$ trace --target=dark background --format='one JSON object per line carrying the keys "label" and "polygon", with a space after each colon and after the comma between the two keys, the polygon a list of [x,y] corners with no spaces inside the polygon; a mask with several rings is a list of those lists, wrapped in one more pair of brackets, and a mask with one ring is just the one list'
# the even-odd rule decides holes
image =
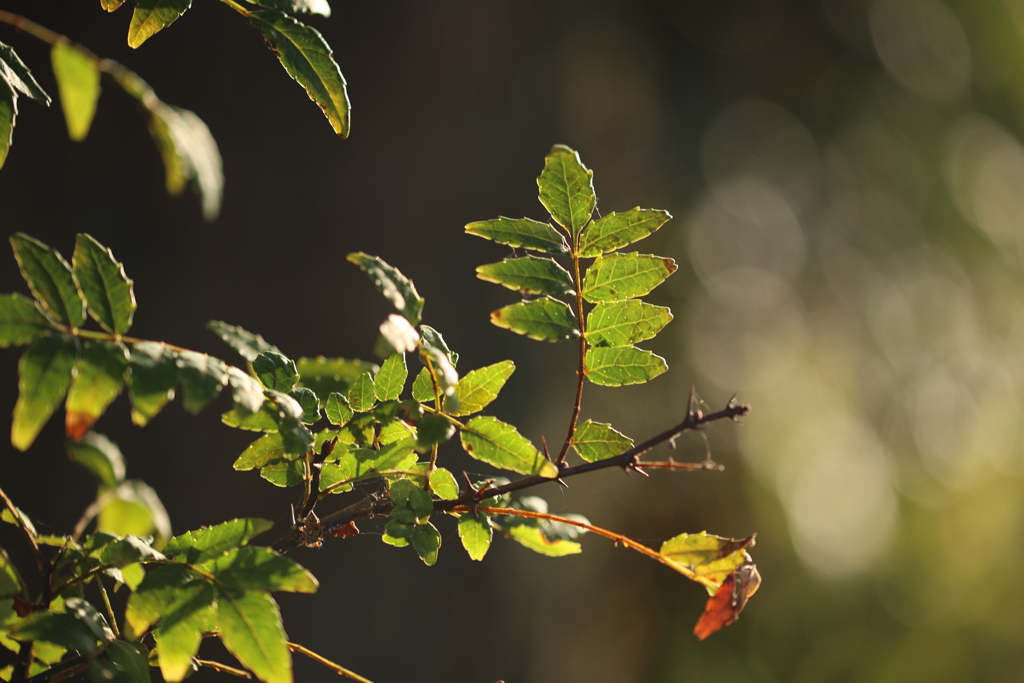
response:
{"label": "dark background", "polygon": [[[317,596],[278,595],[290,638],[376,681],[1016,681],[1024,672],[1024,595],[1016,578],[1024,539],[1019,399],[1024,366],[1020,235],[1024,154],[1019,143],[1024,43],[1013,6],[992,1],[851,0],[332,2],[334,16],[309,18],[333,47],[354,104],[352,135],[342,141],[239,15],[223,4],[204,0],[135,52],[125,45],[130,5],[109,16],[94,2],[0,1],[0,8],[20,13],[138,72],[165,102],[195,111],[208,125],[224,158],[225,192],[221,217],[206,224],[196,196],[167,197],[160,158],[132,101],[107,81],[89,138],[69,142],[57,101],[48,110],[22,97],[11,152],[0,175],[0,228],[31,234],[70,256],[76,232],[89,232],[124,262],[139,303],[132,334],[237,360],[203,325],[217,318],[260,333],[288,354],[369,358],[388,305],[344,255],[355,250],[379,255],[414,279],[426,302],[424,317],[461,355],[461,372],[512,357],[518,369],[492,411],[535,441],[562,439],[574,389],[573,348],[529,341],[489,325],[487,315],[516,296],[475,279],[474,267],[506,257],[506,249],[464,234],[465,223],[501,216],[545,218],[534,184],[551,144],[568,144],[594,172],[600,211],[665,208],[677,218],[637,248],[677,258],[682,268],[649,300],[672,307],[677,320],[648,347],[669,359],[669,373],[640,388],[588,388],[583,412],[640,440],[680,420],[691,383],[713,409],[736,393],[755,407],[744,426],[716,425],[708,438],[725,474],[655,474],[649,479],[609,471],[539,490],[556,513],[574,512],[651,545],[687,530],[759,538],[753,553],[765,582],[738,624],[700,644],[689,634],[707,596],[702,589],[656,563],[589,537],[582,555],[549,560],[499,538],[482,564],[468,561],[451,523],[437,523],[445,541],[435,568],[378,541],[379,528],[294,554],[323,584]],[[285,525],[292,495],[230,465],[253,436],[220,425],[226,398],[192,419],[174,402],[144,430],[130,425],[125,397],[96,426],[119,443],[130,475],[156,488],[178,532],[240,516],[265,516]],[[44,528],[68,531],[95,493],[91,480],[64,456],[60,419],[54,419],[27,454],[0,446],[0,485]],[[48,92],[56,94],[46,45],[0,24],[0,41],[13,45]],[[0,415],[14,408],[17,350],[0,355]],[[12,257],[0,269],[0,291],[26,291]],[[330,680],[335,674],[297,657],[297,680]],[[676,458],[703,458],[704,441],[681,439]],[[477,467],[451,447],[452,467]]]}

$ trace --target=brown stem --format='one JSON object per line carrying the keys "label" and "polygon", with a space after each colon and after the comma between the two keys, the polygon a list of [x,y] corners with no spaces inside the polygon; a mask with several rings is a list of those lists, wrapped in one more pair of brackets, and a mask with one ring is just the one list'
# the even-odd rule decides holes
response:
{"label": "brown stem", "polygon": [[585,320],[582,291],[582,280],[580,272],[579,257],[574,249],[572,256],[574,271],[574,282],[576,293],[576,303],[579,332],[579,361],[577,373],[577,386],[573,409],[569,423],[568,431],[564,443],[554,461],[555,466],[560,466],[564,461],[573,438],[581,409],[586,367],[585,363],[586,355]]}
{"label": "brown stem", "polygon": [[23,533],[32,549],[33,553],[38,569],[42,574],[46,574],[49,566],[38,545],[33,534],[26,525],[21,513],[4,491],[0,487],[0,497],[10,512],[13,518],[15,523]]}
{"label": "brown stem", "polygon": [[220,673],[226,673],[237,677],[251,680],[252,676],[250,672],[227,665],[216,661],[194,658],[195,663],[202,667],[209,668]]}
{"label": "brown stem", "polygon": [[372,681],[351,671],[296,643],[287,642],[288,648],[293,652],[297,652],[306,656],[333,670],[340,675],[345,676],[361,683],[373,683]]}

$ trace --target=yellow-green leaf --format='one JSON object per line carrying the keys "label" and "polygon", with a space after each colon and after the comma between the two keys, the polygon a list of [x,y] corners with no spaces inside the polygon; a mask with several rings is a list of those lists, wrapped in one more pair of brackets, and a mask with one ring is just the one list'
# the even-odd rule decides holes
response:
{"label": "yellow-green leaf", "polygon": [[678,269],[674,259],[634,253],[622,254],[618,253],[600,257],[588,268],[583,283],[582,294],[586,301],[593,303],[621,301],[646,295]]}
{"label": "yellow-green leaf", "polygon": [[277,604],[268,593],[259,591],[234,592],[230,591],[218,591],[218,607],[217,622],[220,628],[222,641],[227,649],[247,668],[265,683],[292,683],[291,654],[286,646],[286,638]]}
{"label": "yellow-green leaf", "polygon": [[583,165],[577,153],[564,145],[555,145],[545,159],[545,167],[538,178],[539,196],[540,200],[555,221],[569,232],[575,243],[581,231],[590,219],[596,204],[596,197],[592,180],[593,172]]}
{"label": "yellow-green leaf", "polygon": [[125,383],[125,374],[128,368],[128,353],[126,347],[119,342],[97,341],[86,341],[81,355],[75,365],[75,370],[66,401],[65,431],[70,439],[77,441],[81,439],[120,393]]}
{"label": "yellow-green leaf", "polygon": [[128,43],[130,47],[137,48],[151,36],[175,22],[191,5],[192,0],[136,0],[136,7],[131,22],[128,35]]}
{"label": "yellow-green leaf", "polygon": [[23,451],[28,449],[65,395],[72,379],[72,371],[78,352],[74,338],[59,336],[39,338],[27,348],[19,362],[19,397],[14,409],[11,436],[12,445],[19,450]]}
{"label": "yellow-green leaf", "polygon": [[461,431],[461,440],[464,450],[473,458],[501,468],[524,474],[537,475],[548,478],[555,478],[559,471],[552,463],[512,426],[490,416],[479,416],[470,420]]}
{"label": "yellow-green leaf", "polygon": [[556,230],[549,224],[527,218],[515,219],[500,217],[497,219],[475,222],[465,225],[465,231],[469,234],[476,235],[499,243],[517,248],[525,248],[552,254],[568,254],[570,250],[563,235]]}
{"label": "yellow-green leaf", "polygon": [[576,325],[576,319],[568,305],[560,301],[547,297],[516,303],[491,313],[492,324],[540,341],[560,341],[572,339],[580,335]]}
{"label": "yellow-green leaf", "polygon": [[482,410],[495,399],[507,380],[515,370],[515,365],[510,359],[486,367],[471,371],[461,378],[456,386],[454,394],[445,401],[445,409],[449,414],[457,416],[469,415]]}
{"label": "yellow-green leaf", "polygon": [[572,439],[572,445],[581,458],[589,462],[594,462],[621,454],[633,446],[633,441],[607,424],[595,422],[588,420],[577,426]]}
{"label": "yellow-green leaf", "polygon": [[621,214],[613,212],[598,219],[589,224],[580,235],[579,244],[579,257],[594,257],[608,253],[639,240],[653,233],[672,217],[667,211],[636,208]]}
{"label": "yellow-green leaf", "polygon": [[85,52],[74,44],[66,43],[56,43],[51,50],[51,60],[69,136],[74,141],[84,140],[88,133],[95,113],[100,91],[100,74],[95,57]]}
{"label": "yellow-green leaf", "polygon": [[710,535],[704,532],[693,534],[681,534],[663,543],[659,551],[666,563],[693,580],[700,582],[709,588],[709,592],[721,585],[727,576],[750,559],[745,549],[754,544],[754,536],[743,539],[734,539]]}
{"label": "yellow-green leaf", "polygon": [[624,347],[593,347],[587,350],[585,360],[585,371],[587,379],[596,384],[607,386],[618,386],[643,383],[665,372],[668,368],[665,360],[649,351],[630,346]]}
{"label": "yellow-green leaf", "polygon": [[478,266],[476,270],[479,279],[500,284],[509,289],[527,294],[543,294],[556,297],[574,293],[571,275],[554,260],[527,255],[519,258],[510,258],[497,263]]}
{"label": "yellow-green leaf", "polygon": [[674,318],[668,308],[652,305],[633,298],[623,301],[597,304],[587,316],[586,339],[591,346],[628,346],[654,337]]}

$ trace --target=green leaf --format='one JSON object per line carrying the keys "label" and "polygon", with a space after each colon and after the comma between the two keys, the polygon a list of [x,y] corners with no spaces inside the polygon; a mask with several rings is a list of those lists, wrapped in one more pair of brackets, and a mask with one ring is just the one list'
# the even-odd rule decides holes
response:
{"label": "green leaf", "polygon": [[259,380],[266,388],[282,392],[288,392],[295,386],[300,377],[295,362],[277,352],[267,351],[259,354],[252,362],[253,370]]}
{"label": "green leaf", "polygon": [[107,683],[147,683],[151,682],[148,659],[149,651],[142,643],[133,643],[119,640],[111,643],[101,657],[89,661],[89,673],[91,681],[103,681]]}
{"label": "green leaf", "polygon": [[259,354],[265,352],[281,353],[279,349],[265,340],[262,336],[249,332],[241,327],[230,325],[222,321],[209,321],[205,327],[213,332],[223,341],[242,356],[245,360],[250,362],[254,361]]}
{"label": "green leaf", "polygon": [[304,480],[304,465],[302,460],[298,459],[291,460],[277,460],[270,463],[260,469],[260,476],[274,485],[280,487],[288,487],[300,485]]}
{"label": "green leaf", "polygon": [[263,467],[276,460],[283,459],[293,459],[299,456],[290,454],[285,451],[281,435],[277,433],[266,434],[255,441],[240,455],[233,465],[234,470],[244,471]]}
{"label": "green leaf", "polygon": [[106,493],[105,497],[108,501],[101,510],[97,518],[97,530],[121,536],[131,535],[140,537],[155,536],[154,546],[161,547],[171,535],[170,521],[165,508],[154,490],[143,482],[135,480],[128,480],[119,484],[117,488]]}
{"label": "green leaf", "polygon": [[417,431],[412,427],[399,418],[382,427],[378,436],[378,440],[381,445],[387,445],[410,438],[417,439]]}
{"label": "green leaf", "polygon": [[301,404],[289,395],[272,390],[266,390],[266,397],[274,403],[273,415],[283,442],[286,452],[294,454],[303,454],[314,442],[315,438],[308,428],[302,423],[305,414]]}
{"label": "green leaf", "polygon": [[611,252],[644,238],[656,231],[672,217],[667,211],[647,209],[643,210],[638,207],[621,214],[613,212],[594,221],[587,226],[579,236],[579,257],[594,257]]}
{"label": "green leaf", "polygon": [[56,43],[51,50],[51,61],[54,74],[56,78],[62,107],[69,135],[72,140],[81,141],[85,139],[91,126],[100,92],[100,72],[97,66],[96,59],[73,44],[67,43]]}
{"label": "green leaf", "polygon": [[434,370],[441,393],[447,397],[453,394],[458,381],[458,374],[455,369],[458,359],[458,355],[450,350],[441,334],[434,329],[426,325],[421,325],[420,329],[421,335],[421,348],[433,362]]}
{"label": "green leaf", "polygon": [[22,593],[24,588],[24,584],[14,565],[5,551],[0,547],[0,599],[10,597]]}
{"label": "green leaf", "polygon": [[512,539],[524,546],[540,554],[551,557],[558,557],[580,553],[582,549],[580,543],[559,539],[550,540],[539,528],[525,525],[520,525],[509,528],[508,534]]}
{"label": "green leaf", "polygon": [[[222,414],[221,422],[231,427],[249,431],[278,432],[279,428],[276,419],[276,408],[274,403],[268,400],[264,402],[258,411],[250,413],[246,410],[239,410],[237,404],[233,409]],[[261,395],[265,395],[262,385],[259,385]]]}
{"label": "green leaf", "polygon": [[130,395],[132,406],[131,417],[134,424],[144,426],[163,409],[167,402],[174,398],[178,374],[175,352],[162,343],[146,341],[135,344],[130,347]]}
{"label": "green leaf", "polygon": [[423,524],[427,522],[433,509],[433,503],[429,493],[419,486],[408,479],[401,479],[391,485],[389,494],[395,506],[391,514],[392,518],[407,524]]}
{"label": "green leaf", "polygon": [[743,539],[733,539],[711,535],[704,532],[693,534],[681,534],[663,543],[659,551],[666,563],[690,578],[702,583],[710,588],[720,586],[727,576],[750,559],[745,549],[753,544],[753,536]]}
{"label": "green leaf", "polygon": [[414,399],[422,403],[434,400],[435,398],[432,380],[428,369],[425,367],[420,370],[415,379],[412,388],[412,395]]}
{"label": "green leaf", "polygon": [[480,513],[478,518],[471,513],[465,513],[459,516],[458,527],[458,532],[463,546],[472,560],[481,561],[486,554],[492,541],[493,530],[489,520],[489,516]]}
{"label": "green leaf", "polygon": [[85,341],[81,355],[76,362],[65,406],[66,412],[65,422],[67,435],[74,440],[80,440],[120,393],[125,383],[125,377],[128,366],[128,351],[124,344],[105,341]]}
{"label": "green leaf", "polygon": [[198,565],[201,570],[214,576],[218,585],[236,591],[279,591],[315,593],[319,586],[317,580],[310,572],[292,560],[278,554],[270,548],[248,546],[233,549],[222,555]]}
{"label": "green leaf", "polygon": [[600,257],[588,268],[584,278],[582,295],[587,302],[594,303],[620,301],[646,295],[678,269],[674,259],[634,253],[614,254]]}
{"label": "green leaf", "polygon": [[125,478],[125,465],[123,456],[119,448],[104,435],[89,431],[79,442],[70,441],[66,442],[66,448],[69,458],[81,465],[94,475],[102,486],[108,488],[113,488],[119,485]]}
{"label": "green leaf", "polygon": [[349,391],[348,399],[350,407],[357,412],[364,412],[370,410],[373,406],[375,402],[374,380],[372,376],[368,374],[364,374],[355,381]]}
{"label": "green leaf", "polygon": [[590,219],[596,204],[596,197],[592,180],[593,172],[584,167],[577,153],[564,145],[555,145],[545,159],[545,166],[537,181],[539,189],[541,202],[552,216],[552,218],[569,232],[575,243],[580,232]]}
{"label": "green leaf", "polygon": [[218,396],[223,387],[228,383],[227,367],[220,359],[192,351],[182,350],[177,353],[176,361],[179,371],[183,396],[182,404],[185,410],[194,416]]}
{"label": "green leaf", "polygon": [[420,447],[428,447],[448,441],[455,434],[455,426],[447,419],[441,415],[433,414],[426,415],[417,422],[417,442]]}
{"label": "green leaf", "polygon": [[0,77],[0,169],[4,164],[13,140],[13,132],[18,111],[17,106],[17,95],[12,87],[4,79]]}
{"label": "green leaf", "polygon": [[568,254],[570,250],[563,235],[556,230],[549,224],[526,218],[514,219],[501,217],[497,219],[470,223],[465,226],[465,232],[516,248],[525,248],[552,254]]}
{"label": "green leaf", "polygon": [[433,566],[436,562],[439,550],[442,540],[440,534],[432,524],[428,523],[414,527],[411,539],[412,544],[417,554],[424,563],[428,566]]}
{"label": "green leaf", "polygon": [[12,89],[20,92],[46,106],[50,104],[51,99],[41,87],[32,75],[31,72],[12,48],[4,43],[0,43],[0,80],[9,84]]}
{"label": "green leaf", "polygon": [[11,639],[22,642],[44,641],[84,653],[90,652],[96,648],[98,640],[88,625],[68,613],[34,612],[16,624],[9,630],[8,635]]}
{"label": "green leaf", "polygon": [[273,523],[268,520],[259,518],[238,518],[213,526],[187,532],[171,539],[163,548],[163,553],[178,562],[194,564],[216,557],[233,548],[246,545],[252,538],[272,528]]}
{"label": "green leaf", "polygon": [[0,295],[0,348],[27,344],[53,328],[52,324],[41,310],[37,303],[18,293]]}
{"label": "green leaf", "polygon": [[645,303],[635,299],[630,299],[623,301],[597,304],[587,316],[586,339],[591,346],[627,346],[655,337],[673,318],[671,311],[667,308]]}
{"label": "green leaf", "polygon": [[408,375],[408,370],[405,360],[404,354],[396,353],[387,358],[374,378],[374,394],[379,401],[397,400],[404,388]]}
{"label": "green leaf", "polygon": [[450,399],[445,401],[445,409],[449,414],[457,416],[468,415],[482,410],[495,399],[507,380],[515,370],[515,365],[510,359],[486,367],[471,371],[460,379],[453,395],[456,401],[450,405]]}
{"label": "green leaf", "polygon": [[543,294],[556,297],[574,293],[571,274],[553,260],[528,255],[520,258],[510,258],[497,263],[478,266],[476,270],[478,279],[503,285],[509,289],[527,294]]}
{"label": "green leaf", "polygon": [[10,239],[20,270],[34,296],[48,313],[56,320],[74,327],[81,327],[85,321],[85,303],[80,295],[72,273],[71,267],[58,252],[39,241],[22,233],[16,233]]}
{"label": "green leaf", "polygon": [[579,336],[575,317],[567,304],[548,297],[542,297],[535,300],[515,303],[491,313],[491,322],[495,325],[540,341],[559,341],[572,339]]}
{"label": "green leaf", "polygon": [[334,425],[341,426],[345,425],[353,417],[354,413],[350,406],[348,399],[340,393],[335,392],[330,394],[328,398],[325,412],[329,422]]}
{"label": "green leaf", "polygon": [[119,8],[123,4],[124,0],[100,0],[101,7],[107,11],[112,12]]}
{"label": "green leaf", "polygon": [[99,541],[103,544],[89,553],[90,557],[95,559],[101,564],[120,568],[140,562],[158,562],[165,561],[166,557],[155,549],[144,540],[136,536],[130,535],[121,538],[104,533],[98,533],[90,537],[90,541],[101,536],[109,538],[109,542]]}
{"label": "green leaf", "polygon": [[73,368],[77,354],[77,344],[72,337],[55,336],[39,338],[26,349],[19,362],[19,397],[14,409],[10,443],[23,452],[28,449],[63,398],[71,382]]}
{"label": "green leaf", "polygon": [[414,532],[415,526],[401,523],[394,519],[390,519],[385,526],[384,533],[382,537],[382,541],[387,544],[399,548],[408,546]]}
{"label": "green leaf", "polygon": [[418,325],[421,318],[424,301],[418,293],[413,283],[397,269],[391,266],[378,257],[359,252],[348,254],[347,260],[358,266],[367,273],[376,287],[413,326]]}
{"label": "green leaf", "polygon": [[605,386],[619,386],[644,383],[665,372],[668,368],[665,360],[649,351],[631,347],[593,347],[587,350],[585,362],[585,376],[593,383]]}
{"label": "green leaf", "polygon": [[173,623],[185,620],[198,609],[211,603],[214,597],[210,584],[191,569],[176,564],[162,564],[148,572],[143,580],[129,598],[125,610],[126,634],[132,638],[139,638],[162,618]]}
{"label": "green leaf", "polygon": [[128,45],[133,48],[137,48],[153,35],[176,21],[191,5],[192,0],[136,0],[136,7],[131,22],[128,35]]}
{"label": "green leaf", "polygon": [[459,495],[459,486],[451,472],[443,468],[437,468],[430,474],[429,481],[429,485],[434,494],[443,500],[455,500]]}
{"label": "green leaf", "polygon": [[248,18],[251,24],[259,30],[266,44],[275,54],[290,76],[304,88],[311,99],[319,106],[337,134],[343,138],[348,136],[350,128],[350,109],[345,80],[332,56],[331,48],[318,31],[299,22],[289,15],[271,10],[258,10],[249,12]]}
{"label": "green leaf", "polygon": [[166,608],[158,626],[153,633],[157,646],[156,652],[163,679],[169,682],[180,681],[191,673],[193,665],[192,659],[197,653],[205,632],[214,630],[216,614],[216,606],[213,601],[216,593],[210,583],[193,582],[183,594],[176,595],[174,601]]}
{"label": "green leaf", "polygon": [[319,407],[320,403],[315,393],[311,390],[305,387],[296,387],[289,392],[289,395],[297,401],[302,409],[302,413],[301,422],[308,425],[313,424],[320,419]]}
{"label": "green leaf", "polygon": [[461,436],[462,445],[465,451],[474,458],[500,468],[524,474],[535,474],[547,478],[555,478],[558,474],[558,469],[539,452],[528,439],[519,434],[515,427],[489,416],[478,416],[470,420],[462,431]]}
{"label": "green leaf", "polygon": [[232,366],[227,366],[226,370],[228,383],[232,391],[232,398],[235,404],[234,411],[240,414],[251,415],[260,410],[264,403],[264,393],[263,386],[253,377]]}
{"label": "green leaf", "polygon": [[314,390],[319,397],[327,397],[330,393],[335,392],[346,394],[354,381],[366,373],[374,373],[378,371],[377,365],[366,361],[340,358],[325,358],[322,356],[314,358],[299,358],[295,363],[300,376],[300,384]]}
{"label": "green leaf", "polygon": [[258,678],[266,683],[292,683],[291,659],[278,607],[269,594],[264,592],[218,592],[218,623],[221,633],[221,639],[228,651]]}
{"label": "green leaf", "polygon": [[315,14],[329,17],[332,12],[327,0],[253,0],[253,3],[264,7],[290,13]]}
{"label": "green leaf", "polygon": [[633,441],[607,424],[595,422],[589,419],[576,427],[572,440],[572,446],[581,457],[588,462],[594,462],[621,454],[633,446]]}
{"label": "green leaf", "polygon": [[412,453],[416,441],[411,439],[390,444],[378,450],[362,448],[356,448],[346,451],[339,460],[339,466],[344,474],[343,479],[356,479],[393,468],[401,462]]}
{"label": "green leaf", "polygon": [[126,334],[130,328],[136,307],[132,281],[126,275],[122,264],[115,259],[111,251],[87,234],[81,233],[76,238],[76,245],[72,260],[74,276],[86,301],[91,316],[107,331],[114,334]]}

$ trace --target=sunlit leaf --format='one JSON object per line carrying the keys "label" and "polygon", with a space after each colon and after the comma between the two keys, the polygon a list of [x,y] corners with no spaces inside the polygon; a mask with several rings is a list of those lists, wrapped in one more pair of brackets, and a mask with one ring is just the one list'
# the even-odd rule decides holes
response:
{"label": "sunlit leaf", "polygon": [[123,4],[124,0],[100,0],[101,7],[107,11],[112,12],[119,8]]}
{"label": "sunlit leaf", "polygon": [[253,0],[253,3],[264,7],[290,13],[318,14],[327,17],[331,15],[331,8],[326,0]]}
{"label": "sunlit leaf", "polygon": [[344,479],[355,479],[393,468],[400,463],[412,453],[416,442],[411,439],[390,444],[377,450],[365,448],[354,448],[346,451],[338,461]]}
{"label": "sunlit leaf", "polygon": [[512,425],[502,422],[491,416],[478,416],[468,421],[461,433],[461,439],[464,450],[474,458],[500,468],[524,474],[536,474],[543,477],[552,478],[557,476],[559,470],[537,450],[530,441],[521,435]]}
{"label": "sunlit leaf", "polygon": [[125,476],[125,465],[123,456],[119,448],[105,436],[91,431],[78,442],[68,441],[66,447],[70,459],[80,464],[92,473],[103,487],[113,488],[123,481]]}
{"label": "sunlit leaf", "polygon": [[308,425],[313,424],[320,419],[319,407],[320,403],[315,393],[307,387],[296,387],[289,392],[289,395],[297,401],[302,409],[301,423]]}
{"label": "sunlit leaf", "polygon": [[607,424],[595,422],[588,420],[577,426],[572,439],[572,445],[580,457],[589,462],[593,462],[621,454],[633,446],[633,441]]}
{"label": "sunlit leaf", "polygon": [[352,419],[354,413],[350,406],[348,399],[344,395],[335,392],[330,394],[328,398],[325,412],[329,422],[335,425],[342,426]]}
{"label": "sunlit leaf", "polygon": [[45,641],[84,653],[96,649],[98,639],[88,625],[68,613],[48,612],[34,612],[14,625],[8,632],[9,637],[19,642]]}
{"label": "sunlit leaf", "polygon": [[56,43],[51,50],[51,61],[54,74],[56,78],[62,107],[69,135],[73,141],[81,141],[85,139],[91,126],[100,92],[100,72],[94,57],[73,44],[65,43]]}
{"label": "sunlit leaf", "polygon": [[283,459],[294,459],[298,454],[289,454],[285,451],[281,435],[277,433],[270,433],[261,437],[248,446],[233,464],[233,469],[243,471],[263,467],[276,460]]}
{"label": "sunlit leaf", "polygon": [[350,407],[357,412],[364,412],[372,408],[376,399],[373,377],[368,374],[364,374],[353,383],[349,391],[348,400]]}
{"label": "sunlit leaf", "polygon": [[548,297],[543,297],[535,300],[515,303],[491,313],[491,322],[495,325],[529,337],[533,339],[545,341],[559,341],[571,339],[579,336],[575,317],[567,304]]}
{"label": "sunlit leaf", "polygon": [[593,172],[584,167],[577,153],[566,146],[556,144],[545,158],[545,166],[537,181],[540,195],[540,201],[550,213],[553,219],[568,231],[575,241],[583,228],[590,219],[596,204],[596,197],[592,180]]}
{"label": "sunlit leaf", "polygon": [[397,269],[377,257],[360,252],[348,254],[347,259],[364,270],[373,282],[375,286],[413,326],[418,325],[421,318],[424,301],[417,291],[413,282],[404,275]]}
{"label": "sunlit leaf", "polygon": [[18,265],[35,298],[54,319],[74,327],[81,327],[85,321],[85,304],[80,295],[72,273],[71,267],[57,251],[37,240],[22,233],[15,233],[10,239]]}
{"label": "sunlit leaf", "polygon": [[177,353],[177,363],[183,393],[182,404],[184,409],[191,414],[196,414],[217,397],[224,386],[228,383],[227,366],[219,359],[203,354],[186,350],[182,350]]}
{"label": "sunlit leaf", "polygon": [[692,579],[700,582],[709,588],[711,592],[725,581],[726,577],[750,559],[745,549],[753,545],[754,536],[743,539],[730,539],[701,532],[693,534],[681,534],[664,542],[659,551],[667,563]]}
{"label": "sunlit leaf", "polygon": [[305,412],[299,402],[287,394],[267,389],[266,394],[267,398],[274,403],[273,415],[283,442],[286,452],[294,454],[302,454],[311,446],[315,439],[312,433],[302,422],[305,416]]}
{"label": "sunlit leaf", "polygon": [[574,293],[571,275],[554,260],[527,255],[519,258],[510,258],[497,263],[478,266],[476,270],[479,279],[500,284],[509,289],[527,294],[543,294],[556,297]]}
{"label": "sunlit leaf", "polygon": [[414,526],[411,540],[414,549],[422,561],[428,566],[432,566],[436,563],[438,552],[442,542],[441,536],[435,527],[431,523]]}
{"label": "sunlit leaf", "polygon": [[552,254],[568,254],[570,250],[563,235],[553,228],[550,224],[537,221],[528,218],[514,219],[501,217],[493,220],[474,222],[465,226],[465,231],[470,234],[480,236],[498,243],[518,248],[525,248]]}
{"label": "sunlit leaf", "polygon": [[260,31],[265,43],[278,58],[290,76],[304,88],[311,99],[319,106],[337,134],[343,138],[348,137],[350,126],[350,108],[346,88],[346,82],[332,56],[331,48],[318,31],[299,22],[289,15],[271,10],[259,10],[248,13],[249,22]]}
{"label": "sunlit leaf", "polygon": [[[139,638],[163,617],[170,620],[186,618],[204,605],[211,603],[214,597],[208,582],[193,571],[176,564],[162,564],[147,572],[146,576],[129,598],[125,611],[126,630],[131,638]],[[205,600],[196,598],[205,595]]]}
{"label": "sunlit leaf", "polygon": [[314,593],[320,585],[310,572],[292,560],[282,556],[269,548],[263,547],[247,546],[233,549],[226,553],[198,565],[201,570],[214,576],[219,585],[236,591],[283,591],[309,593]]}
{"label": "sunlit leaf", "polygon": [[73,338],[58,336],[39,338],[27,348],[19,362],[19,396],[14,409],[10,443],[19,450],[23,451],[28,449],[63,398],[71,382],[73,368],[77,354],[77,344]]}
{"label": "sunlit leaf", "polygon": [[176,561],[194,564],[216,557],[233,548],[245,545],[254,537],[272,528],[273,523],[268,520],[259,518],[238,518],[214,526],[186,532],[171,539],[163,548],[163,553]]}
{"label": "sunlit leaf", "polygon": [[654,232],[672,218],[668,211],[636,208],[621,214],[613,212],[593,221],[584,229],[579,238],[579,257],[594,257],[605,254],[642,239]]}
{"label": "sunlit leaf", "polygon": [[636,299],[630,299],[623,301],[597,304],[587,316],[586,339],[591,346],[627,346],[655,337],[673,318],[670,309],[642,302]]}
{"label": "sunlit leaf", "polygon": [[291,659],[278,607],[270,595],[264,592],[219,592],[217,603],[218,607],[217,621],[221,632],[221,639],[228,651],[259,678],[267,683],[292,683]]}
{"label": "sunlit leaf", "polygon": [[167,403],[174,398],[174,388],[177,382],[178,372],[175,352],[161,342],[141,342],[130,346],[130,365],[131,369],[129,393],[132,405],[131,418],[136,425],[143,426],[160,412]]}
{"label": "sunlit leaf", "polygon": [[459,416],[471,414],[482,410],[495,399],[507,380],[515,370],[515,365],[511,360],[507,360],[472,371],[461,377],[453,395],[457,402],[445,401],[445,409],[449,414]]}
{"label": "sunlit leaf", "polygon": [[288,392],[295,386],[299,379],[299,374],[294,361],[277,352],[267,351],[259,354],[252,362],[253,370],[259,380],[266,388],[282,392]]}
{"label": "sunlit leaf", "polygon": [[643,383],[660,375],[668,369],[664,359],[649,351],[631,347],[592,347],[586,351],[585,368],[586,378],[595,384],[607,386],[619,386]]}
{"label": "sunlit leaf", "polygon": [[234,410],[239,413],[253,414],[260,410],[264,402],[264,391],[262,385],[253,377],[232,366],[228,366],[226,370],[227,380],[232,392],[232,398],[235,404]]}
{"label": "sunlit leaf", "polygon": [[128,353],[124,344],[105,341],[85,341],[81,355],[76,363],[65,406],[66,413],[65,430],[69,438],[79,441],[120,393],[125,383],[125,376],[128,366]]}
{"label": "sunlit leaf", "polygon": [[0,43],[0,82],[6,82],[14,89],[48,107],[51,100],[35,79],[31,72],[12,48],[4,43]]}
{"label": "sunlit leaf", "polygon": [[34,301],[18,293],[0,295],[0,348],[27,344],[54,328],[52,324]]}
{"label": "sunlit leaf", "polygon": [[480,513],[478,518],[471,513],[465,513],[459,516],[458,531],[463,546],[472,560],[481,561],[486,554],[492,541],[493,531],[488,516]]}
{"label": "sunlit leaf", "polygon": [[364,374],[378,372],[378,365],[366,361],[340,358],[326,358],[321,356],[314,358],[300,358],[295,361],[297,369],[300,375],[300,385],[311,388],[321,398],[328,397],[330,393],[335,392],[346,394],[354,381]]}
{"label": "sunlit leaf", "polygon": [[459,494],[459,487],[452,473],[448,470],[444,468],[437,468],[430,474],[429,483],[431,490],[440,498],[444,500],[455,500]]}
{"label": "sunlit leaf", "polygon": [[411,392],[414,399],[422,403],[434,400],[435,398],[432,380],[428,369],[423,367],[417,375],[414,381]]}
{"label": "sunlit leaf", "polygon": [[170,520],[165,508],[154,490],[145,483],[135,480],[128,480],[119,484],[117,488],[105,494],[106,503],[101,510],[97,518],[97,530],[121,536],[131,535],[138,536],[155,536],[154,547],[161,547],[171,535]]}
{"label": "sunlit leaf", "polygon": [[377,399],[381,401],[395,400],[399,398],[408,376],[408,370],[405,360],[404,354],[396,353],[387,358],[374,378],[374,392]]}
{"label": "sunlit leaf", "polygon": [[580,553],[582,549],[580,543],[559,539],[551,540],[544,535],[540,528],[524,525],[519,525],[509,529],[508,534],[512,539],[524,546],[538,553],[551,557],[558,557]]}
{"label": "sunlit leaf", "polygon": [[634,253],[618,253],[600,257],[588,268],[584,278],[582,293],[585,300],[594,303],[621,301],[646,295],[678,269],[674,259],[650,255],[645,255]]}
{"label": "sunlit leaf", "polygon": [[128,38],[129,47],[137,48],[150,37],[159,31],[175,22],[191,5],[192,0],[136,0],[136,6],[129,29]]}
{"label": "sunlit leaf", "polygon": [[206,326],[247,361],[252,362],[260,353],[267,352],[281,353],[279,349],[265,340],[262,336],[249,332],[241,327],[230,325],[222,321],[209,321]]}

